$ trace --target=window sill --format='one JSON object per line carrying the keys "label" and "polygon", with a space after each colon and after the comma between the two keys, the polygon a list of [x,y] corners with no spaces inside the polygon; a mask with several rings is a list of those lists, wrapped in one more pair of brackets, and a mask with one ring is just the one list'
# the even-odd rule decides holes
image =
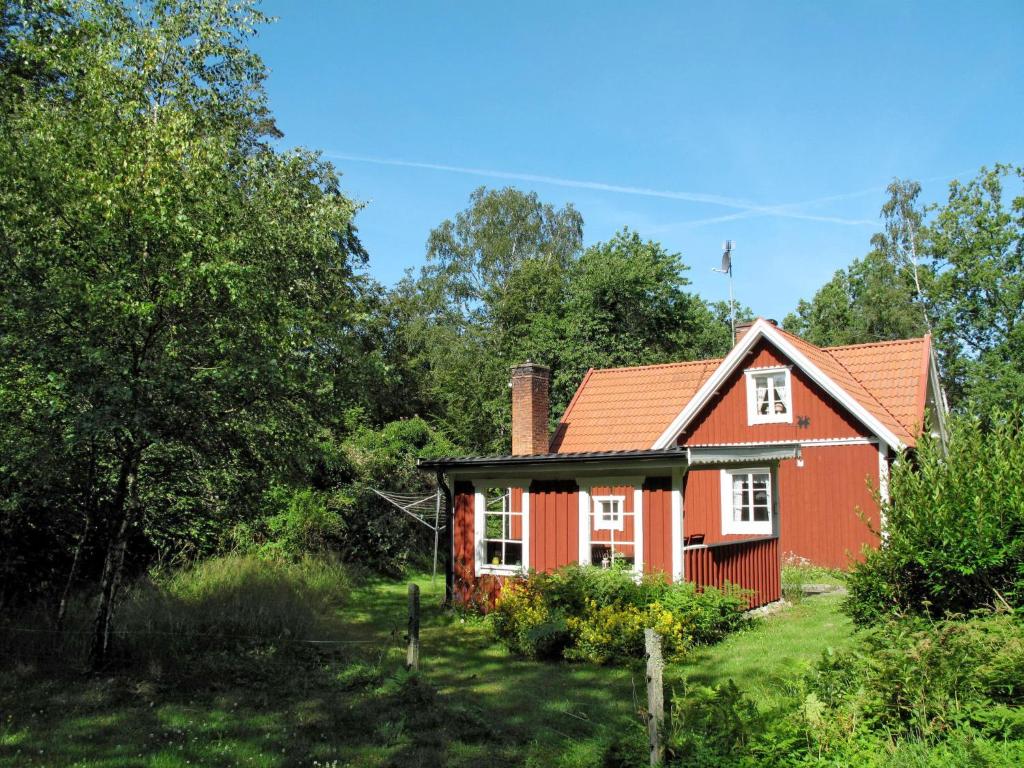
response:
{"label": "window sill", "polygon": [[748,419],[748,426],[763,424],[792,423],[793,421],[791,415],[787,414],[782,414],[778,415],[752,417]]}
{"label": "window sill", "polygon": [[522,566],[509,566],[488,564],[477,566],[477,575],[489,575],[506,576],[525,575],[526,569]]}
{"label": "window sill", "polygon": [[747,524],[741,524],[722,527],[722,535],[770,536],[774,534],[772,522],[767,523]]}

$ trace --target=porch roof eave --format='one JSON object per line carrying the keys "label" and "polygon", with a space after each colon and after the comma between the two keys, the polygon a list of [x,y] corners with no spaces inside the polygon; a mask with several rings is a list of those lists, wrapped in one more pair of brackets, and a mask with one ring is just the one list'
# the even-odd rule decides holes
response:
{"label": "porch roof eave", "polygon": [[772,463],[800,456],[801,446],[791,443],[774,444],[686,447],[665,449],[524,455],[456,457],[420,460],[418,468],[468,476],[572,477],[576,475],[603,472],[614,474],[635,474],[653,470],[686,470],[690,467],[708,468],[749,463]]}

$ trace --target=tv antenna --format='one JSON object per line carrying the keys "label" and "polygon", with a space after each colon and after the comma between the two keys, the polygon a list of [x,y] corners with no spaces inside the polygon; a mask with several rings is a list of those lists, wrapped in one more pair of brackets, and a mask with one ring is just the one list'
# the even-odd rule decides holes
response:
{"label": "tv antenna", "polygon": [[729,281],[729,298],[730,320],[733,336],[735,339],[735,304],[733,294],[733,276],[731,255],[734,245],[734,241],[730,240],[726,240],[723,244],[723,253],[720,268],[713,268],[714,272],[728,275]]}

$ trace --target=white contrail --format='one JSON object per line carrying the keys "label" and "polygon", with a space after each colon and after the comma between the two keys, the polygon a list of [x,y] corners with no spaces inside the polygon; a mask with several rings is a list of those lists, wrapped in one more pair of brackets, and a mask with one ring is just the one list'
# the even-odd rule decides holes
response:
{"label": "white contrail", "polygon": [[457,166],[443,164],[367,156],[335,152],[323,152],[325,157],[356,162],[431,170],[485,177],[537,183],[580,189],[586,189],[715,205],[742,211],[743,215],[735,214],[730,216],[692,222],[696,224],[740,218],[750,215],[764,215],[856,226],[876,223],[872,220],[856,219],[810,214],[795,209],[799,207],[860,194],[835,195],[801,203],[777,205],[763,205],[751,201],[714,194],[663,190],[533,174]]}

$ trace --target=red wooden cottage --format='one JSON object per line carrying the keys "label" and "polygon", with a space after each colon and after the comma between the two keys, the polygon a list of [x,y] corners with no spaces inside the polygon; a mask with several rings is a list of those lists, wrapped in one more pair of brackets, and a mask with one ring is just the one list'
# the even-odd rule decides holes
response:
{"label": "red wooden cottage", "polygon": [[822,565],[841,568],[877,539],[871,529],[885,529],[873,491],[886,495],[889,465],[901,450],[913,447],[924,423],[941,432],[945,413],[930,337],[820,349],[762,319],[738,327],[735,346],[724,359],[589,371],[549,439],[548,369],[528,362],[512,370],[512,455],[423,461],[422,468],[435,470],[450,499],[450,595],[458,600],[496,593],[503,578],[529,570],[548,571],[574,562],[605,566],[623,559],[638,573],[657,573],[703,586],[729,582],[754,590],[754,607],[780,598],[780,557],[788,552]]}

